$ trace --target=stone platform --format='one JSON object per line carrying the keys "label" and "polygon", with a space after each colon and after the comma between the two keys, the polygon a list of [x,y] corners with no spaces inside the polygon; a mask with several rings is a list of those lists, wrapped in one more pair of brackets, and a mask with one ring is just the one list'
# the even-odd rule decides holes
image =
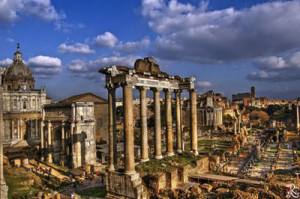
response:
{"label": "stone platform", "polygon": [[145,193],[143,193],[143,187],[141,179],[138,173],[132,174],[133,175],[129,175],[122,173],[116,172],[112,171],[114,172],[108,172],[107,179],[107,187],[106,187],[108,192],[105,198],[108,199],[142,199],[146,198]]}

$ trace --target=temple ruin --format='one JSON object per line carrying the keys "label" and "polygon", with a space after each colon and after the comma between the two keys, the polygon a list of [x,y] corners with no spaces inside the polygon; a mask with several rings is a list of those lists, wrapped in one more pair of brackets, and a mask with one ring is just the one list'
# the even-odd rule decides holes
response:
{"label": "temple ruin", "polygon": [[[134,69],[123,66],[118,66],[104,67],[98,71],[106,75],[106,81],[105,86],[108,90],[109,124],[109,159],[107,187],[108,193],[106,198],[144,198],[143,193],[143,187],[141,183],[141,179],[135,169],[134,142],[132,98],[132,91],[134,87],[140,91],[140,106],[141,128],[141,162],[149,161],[146,107],[145,99],[147,90],[153,91],[155,126],[154,133],[155,159],[163,159],[162,151],[161,128],[160,99],[160,91],[165,91],[166,121],[167,149],[166,147],[167,156],[173,156],[175,152],[182,153],[183,149],[182,138],[181,113],[180,95],[183,89],[188,90],[190,97],[190,130],[191,152],[196,155],[198,154],[197,143],[197,107],[196,90],[194,86],[195,77],[183,78],[179,76],[173,76],[161,71],[154,58],[147,57],[147,58],[135,60]],[[124,173],[117,172],[116,141],[116,89],[122,86],[123,92],[124,122],[124,135],[125,145],[124,153],[125,157],[124,162]],[[176,151],[173,150],[172,115],[171,106],[171,95],[173,91],[175,93],[176,107]]]}

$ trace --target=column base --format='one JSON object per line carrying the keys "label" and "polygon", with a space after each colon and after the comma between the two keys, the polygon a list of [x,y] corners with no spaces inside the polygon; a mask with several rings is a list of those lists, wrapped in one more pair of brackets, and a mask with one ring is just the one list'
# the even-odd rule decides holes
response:
{"label": "column base", "polygon": [[183,152],[180,148],[179,150],[178,148],[177,153],[182,154]]}
{"label": "column base", "polygon": [[150,161],[149,160],[149,158],[145,158],[147,159],[141,159],[140,162],[142,163]]}
{"label": "column base", "polygon": [[47,163],[52,163],[53,162],[52,158],[52,154],[48,155],[48,156],[46,160]]}
{"label": "column base", "polygon": [[134,170],[130,170],[132,171],[125,171],[124,174],[127,175],[132,175],[136,174],[136,171]]}
{"label": "column base", "polygon": [[115,171],[115,169],[113,165],[111,165],[108,167],[108,171],[111,172]]}
{"label": "column base", "polygon": [[155,156],[155,159],[159,159],[157,160],[162,159],[163,159],[163,156],[161,155],[157,155],[159,156]]}
{"label": "column base", "polygon": [[170,157],[175,155],[175,153],[173,152],[168,152],[167,155],[168,156]]}
{"label": "column base", "polygon": [[190,153],[192,153],[196,156],[199,154],[198,151],[190,151]]}
{"label": "column base", "polygon": [[6,183],[2,183],[4,184],[0,184],[0,198],[3,199],[7,199],[8,197],[8,185],[7,187]]}

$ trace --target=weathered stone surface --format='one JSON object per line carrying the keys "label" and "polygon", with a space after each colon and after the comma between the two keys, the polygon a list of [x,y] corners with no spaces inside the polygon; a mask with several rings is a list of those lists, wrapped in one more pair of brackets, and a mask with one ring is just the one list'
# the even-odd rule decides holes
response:
{"label": "weathered stone surface", "polygon": [[123,173],[113,172],[108,172],[107,179],[107,189],[108,193],[106,196],[107,199],[114,199],[117,197],[127,199],[141,199],[145,198],[144,194],[143,193],[143,186],[141,183],[141,178],[140,178],[138,173],[131,175],[124,175]]}
{"label": "weathered stone surface", "polygon": [[212,192],[211,191],[213,188],[213,186],[209,184],[205,183],[201,185],[201,188],[208,192]]}

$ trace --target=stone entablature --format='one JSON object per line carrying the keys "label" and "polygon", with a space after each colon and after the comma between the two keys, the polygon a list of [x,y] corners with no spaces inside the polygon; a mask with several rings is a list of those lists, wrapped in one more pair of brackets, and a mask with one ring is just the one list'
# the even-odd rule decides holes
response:
{"label": "stone entablature", "polygon": [[[154,153],[155,159],[163,159],[162,149],[161,128],[160,93],[163,90],[165,94],[167,147],[167,156],[174,156],[173,145],[172,112],[171,110],[172,104],[171,93],[175,91],[176,117],[176,152],[182,153],[183,149],[182,140],[181,105],[180,92],[184,89],[188,89],[190,96],[190,122],[191,152],[198,155],[197,142],[197,92],[194,88],[195,77],[186,78],[182,78],[178,76],[173,76],[161,71],[153,58],[149,58],[139,59],[135,61],[134,69],[123,66],[118,66],[104,67],[98,71],[106,75],[106,79],[105,86],[108,90],[109,128],[109,149],[108,184],[113,186],[108,189],[107,198],[120,198],[145,198],[141,196],[134,197],[128,193],[135,190],[128,191],[124,191],[120,194],[116,188],[117,184],[111,184],[114,180],[113,176],[117,167],[116,134],[116,100],[115,95],[117,87],[123,87],[124,138],[125,142],[124,153],[124,173],[119,174],[126,179],[131,179],[131,181],[125,182],[125,186],[129,185],[134,182],[130,176],[136,176],[135,166],[134,147],[133,116],[133,106],[132,89],[137,88],[140,92],[141,141],[141,162],[145,162],[149,160],[148,147],[148,134],[146,108],[146,93],[149,88],[153,92],[154,100],[154,111],[155,125],[154,132],[155,136],[154,145],[155,151]],[[134,189],[142,190],[142,185],[140,180],[134,180],[136,184]]]}

